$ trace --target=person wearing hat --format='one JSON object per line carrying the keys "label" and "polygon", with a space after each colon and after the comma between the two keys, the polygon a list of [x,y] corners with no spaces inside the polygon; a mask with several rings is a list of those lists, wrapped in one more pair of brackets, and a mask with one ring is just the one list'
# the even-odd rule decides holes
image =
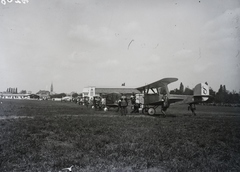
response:
{"label": "person wearing hat", "polygon": [[162,100],[163,102],[161,111],[164,115],[165,118],[166,115],[166,111],[168,108],[170,104],[169,105],[169,100],[167,96],[166,91],[164,91],[163,94]]}
{"label": "person wearing hat", "polygon": [[127,100],[126,96],[124,96],[123,93],[120,100],[121,100],[120,106],[121,110],[119,111],[121,111],[121,115],[124,116],[126,116],[127,112],[128,101]]}

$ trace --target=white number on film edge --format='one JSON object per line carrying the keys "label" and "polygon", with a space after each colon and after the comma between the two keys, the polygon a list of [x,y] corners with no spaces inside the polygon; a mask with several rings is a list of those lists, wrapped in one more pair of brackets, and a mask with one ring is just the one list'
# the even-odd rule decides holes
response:
{"label": "white number on film edge", "polygon": [[1,0],[1,3],[4,5],[6,5],[6,0]]}
{"label": "white number on film edge", "polygon": [[[18,4],[23,3],[24,4],[29,3],[29,0],[20,0],[22,1],[18,0],[15,0],[15,3],[20,3]],[[1,0],[1,3],[4,5],[6,5],[7,2],[10,3],[14,2],[12,1],[14,0]]]}
{"label": "white number on film edge", "polygon": [[22,0],[23,5],[24,4],[29,3],[29,0]]}
{"label": "white number on film edge", "polygon": [[15,0],[15,3],[21,3],[21,1],[19,0]]}

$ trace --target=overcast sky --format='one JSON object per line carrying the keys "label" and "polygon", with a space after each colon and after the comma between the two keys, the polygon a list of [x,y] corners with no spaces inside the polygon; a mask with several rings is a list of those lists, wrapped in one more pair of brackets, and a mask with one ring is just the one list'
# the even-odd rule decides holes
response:
{"label": "overcast sky", "polygon": [[49,90],[52,82],[56,93],[76,91],[80,93],[84,87],[90,86],[105,87],[121,87],[121,83],[126,83],[126,87],[138,87],[166,77],[177,77],[178,81],[170,85],[170,89],[179,88],[180,82],[192,88],[198,83],[207,81],[214,90],[218,91],[220,84],[226,85],[227,90],[233,90],[240,91],[240,0],[125,0],[29,0],[28,4],[19,4],[14,1],[5,5],[0,4],[0,91],[6,91],[8,87],[17,87],[18,91],[25,90],[35,93],[40,90]]}

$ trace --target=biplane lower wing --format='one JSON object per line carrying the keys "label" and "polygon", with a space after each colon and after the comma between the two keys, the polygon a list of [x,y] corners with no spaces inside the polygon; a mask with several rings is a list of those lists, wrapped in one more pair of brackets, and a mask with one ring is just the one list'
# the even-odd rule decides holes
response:
{"label": "biplane lower wing", "polygon": [[[201,96],[185,95],[176,95],[170,94],[169,99],[169,104],[195,104],[200,103],[205,101],[201,98],[208,98],[212,96]],[[159,101],[157,102],[152,102],[148,104],[150,105],[162,105],[163,103],[163,101]]]}
{"label": "biplane lower wing", "polygon": [[192,101],[193,96],[191,95],[180,95],[170,94],[169,97],[169,103],[172,104],[176,103],[179,104],[184,104],[188,102]]}
{"label": "biplane lower wing", "polygon": [[179,104],[196,104],[201,103],[205,101],[212,96],[208,95],[205,96],[201,95],[176,95],[170,94],[170,96],[169,100],[170,104],[174,104],[172,103]]}

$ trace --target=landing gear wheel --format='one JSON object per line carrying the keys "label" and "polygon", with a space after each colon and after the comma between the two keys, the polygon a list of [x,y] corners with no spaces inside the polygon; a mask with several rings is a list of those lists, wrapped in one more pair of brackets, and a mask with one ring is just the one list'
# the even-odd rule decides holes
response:
{"label": "landing gear wheel", "polygon": [[152,116],[153,115],[155,114],[155,109],[153,108],[149,108],[148,110],[148,114]]}
{"label": "landing gear wheel", "polygon": [[142,109],[142,113],[145,115],[149,114],[148,113],[148,109],[150,108],[145,107]]}

